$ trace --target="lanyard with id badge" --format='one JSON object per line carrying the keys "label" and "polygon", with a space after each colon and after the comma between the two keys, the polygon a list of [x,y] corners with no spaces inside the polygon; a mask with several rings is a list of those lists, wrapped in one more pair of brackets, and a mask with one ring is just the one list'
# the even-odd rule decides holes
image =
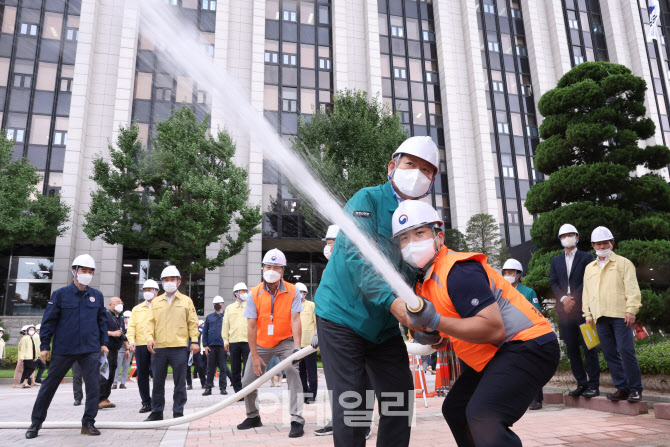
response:
{"label": "lanyard with id badge", "polygon": [[274,308],[274,304],[276,296],[271,295],[271,306],[270,323],[268,326],[268,335],[274,335],[274,327],[273,320]]}

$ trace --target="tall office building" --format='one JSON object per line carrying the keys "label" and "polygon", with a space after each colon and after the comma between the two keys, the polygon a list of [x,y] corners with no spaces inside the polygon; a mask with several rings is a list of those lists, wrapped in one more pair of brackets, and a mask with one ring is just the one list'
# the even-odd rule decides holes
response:
{"label": "tall office building", "polygon": [[[543,177],[535,170],[533,156],[539,142],[537,101],[572,67],[583,62],[607,60],[625,65],[649,84],[645,105],[658,130],[648,144],[670,144],[668,64],[670,50],[663,39],[656,44],[646,44],[648,14],[643,0],[166,0],[162,0],[162,8],[174,8],[198,29],[198,40],[221,67],[240,81],[252,105],[267,118],[287,142],[297,131],[298,119],[332,107],[334,93],[345,88],[364,90],[396,112],[410,135],[430,135],[441,150],[440,175],[431,199],[450,227],[462,230],[473,213],[494,214],[509,246],[528,241],[533,218],[524,207],[527,190]],[[156,279],[166,261],[85,237],[81,227],[90,202],[92,160],[97,154],[108,155],[108,144],[115,141],[120,126],[136,121],[143,143],[149,145],[157,122],[167,117],[172,109],[187,103],[202,118],[209,114],[212,129],[226,126],[216,100],[187,73],[178,73],[160,57],[162,45],[144,36],[137,0],[0,0],[0,81],[2,125],[15,144],[15,158],[27,157],[45,177],[39,188],[43,194],[59,194],[73,209],[67,233],[50,245],[11,247],[0,254],[0,315],[15,326],[39,317],[51,291],[70,282],[69,264],[76,254],[90,252],[99,264],[92,284],[107,296],[120,295],[129,306],[139,301],[141,283],[148,277]],[[265,214],[260,235],[221,268],[183,278],[201,314],[210,298],[218,294],[230,301],[232,285],[239,281],[258,283],[263,251],[277,246],[290,259],[285,278],[305,282],[313,292],[325,267],[320,234],[313,234],[300,212],[301,205],[284,177],[263,157],[263,146],[240,135],[235,161],[249,170],[250,200],[261,205]],[[663,0],[660,31],[664,37],[670,33],[670,4]]]}

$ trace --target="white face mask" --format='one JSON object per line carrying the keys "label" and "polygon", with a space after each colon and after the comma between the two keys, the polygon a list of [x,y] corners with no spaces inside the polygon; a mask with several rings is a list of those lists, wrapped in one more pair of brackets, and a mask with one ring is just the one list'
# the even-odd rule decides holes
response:
{"label": "white face mask", "polygon": [[28,330],[28,333],[31,337],[32,336],[36,333],[35,332],[34,330],[30,330],[29,332]]}
{"label": "white face mask", "polygon": [[281,275],[279,272],[272,270],[267,270],[263,272],[263,277],[266,283],[271,284],[275,283],[281,279]]}
{"label": "white face mask", "polygon": [[516,276],[512,276],[508,275],[503,277],[505,279],[512,284],[515,282],[516,282]]}
{"label": "white face mask", "polygon": [[92,274],[78,273],[76,277],[79,284],[86,286],[87,286],[91,283],[93,275]]}
{"label": "white face mask", "polygon": [[577,243],[577,239],[576,236],[572,236],[561,239],[561,243],[564,248],[570,248],[575,247]]}
{"label": "white face mask", "polygon": [[596,253],[598,257],[603,258],[607,258],[611,255],[612,251],[612,250],[608,248],[609,249],[600,250],[596,250]]}
{"label": "white face mask", "polygon": [[408,197],[415,198],[421,197],[427,193],[431,185],[432,181],[425,176],[419,169],[396,169],[393,178],[393,182],[400,192]]}
{"label": "white face mask", "polygon": [[330,245],[326,245],[323,250],[323,253],[327,260],[329,260],[331,256],[332,252],[332,248]]}
{"label": "white face mask", "polygon": [[416,268],[422,268],[434,257],[436,252],[435,243],[435,239],[431,238],[426,240],[411,242],[409,243],[401,250],[403,258],[408,264]]}
{"label": "white face mask", "polygon": [[144,298],[146,301],[150,301],[155,297],[155,293],[153,292],[144,292],[143,294]]}
{"label": "white face mask", "polygon": [[117,313],[121,313],[123,309],[123,305],[121,304],[119,304],[114,307],[115,312]]}
{"label": "white face mask", "polygon": [[177,289],[177,283],[175,282],[163,282],[163,286],[164,290],[168,293],[172,293],[176,291]]}
{"label": "white face mask", "polygon": [[246,301],[248,298],[248,293],[239,293],[238,295],[240,300],[242,301]]}

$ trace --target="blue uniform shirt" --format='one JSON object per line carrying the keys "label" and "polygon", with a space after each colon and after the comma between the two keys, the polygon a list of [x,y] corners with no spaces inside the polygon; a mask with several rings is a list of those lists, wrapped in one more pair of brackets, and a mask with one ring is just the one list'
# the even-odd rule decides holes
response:
{"label": "blue uniform shirt", "polygon": [[40,338],[41,342],[41,350],[52,350],[52,355],[72,355],[87,354],[100,351],[101,345],[108,345],[107,320],[105,314],[104,299],[101,292],[90,287],[81,292],[73,283],[67,286],[54,291],[46,307],[41,324]]}
{"label": "blue uniform shirt", "polygon": [[205,347],[220,346],[224,346],[223,340],[221,335],[224,312],[219,313],[213,312],[206,317],[204,327],[202,334],[202,345]]}
{"label": "blue uniform shirt", "polygon": [[[374,343],[381,343],[400,333],[397,319],[389,311],[391,304],[396,299],[395,293],[344,233],[340,232],[335,242],[332,254],[314,298],[316,315],[322,318],[349,328],[364,338]],[[412,276],[408,266],[403,266],[402,257],[397,241],[392,238],[392,216],[399,204],[393,194],[391,184],[387,184],[361,189],[346,203],[345,210],[362,230],[376,243],[385,257],[403,273],[406,280]]]}

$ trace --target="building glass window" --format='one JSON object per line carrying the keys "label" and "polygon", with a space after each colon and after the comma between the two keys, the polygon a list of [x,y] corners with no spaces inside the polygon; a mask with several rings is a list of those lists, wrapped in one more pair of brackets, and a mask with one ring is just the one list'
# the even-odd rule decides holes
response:
{"label": "building glass window", "polygon": [[6,286],[4,303],[0,300],[3,315],[10,316],[41,316],[51,295],[51,288],[54,258],[52,252],[52,257],[33,257],[16,255],[11,257],[9,261],[9,271]]}
{"label": "building glass window", "polygon": [[[489,110],[489,122],[493,133],[491,137],[498,168],[496,183],[499,210],[498,217],[502,235],[510,246],[517,245],[528,240],[526,233],[521,231],[521,225],[529,226],[533,220],[526,219],[519,211],[523,205],[521,201],[529,187],[528,172],[532,169],[534,141],[538,136],[528,59],[522,23],[522,11],[520,2],[511,0],[474,0],[480,17],[479,22],[482,57],[485,62],[484,75],[486,79],[487,103]],[[533,177],[533,183],[540,181],[542,176]],[[523,197],[519,196],[518,191],[524,191]]]}
{"label": "building glass window", "polygon": [[609,61],[604,30],[602,24],[602,15],[600,7],[600,0],[562,0],[567,37],[572,60],[572,66],[578,65],[586,61]]}
{"label": "building glass window", "polygon": [[[400,116],[400,120],[412,136],[426,135],[432,137],[440,150],[440,159],[445,160],[443,119],[441,109],[437,55],[433,17],[432,2],[397,2],[393,0],[379,0],[380,10],[379,19],[380,35],[380,48],[382,64],[382,101]],[[447,180],[445,174],[436,179],[431,198],[433,204],[446,222],[447,227],[451,228]]]}

